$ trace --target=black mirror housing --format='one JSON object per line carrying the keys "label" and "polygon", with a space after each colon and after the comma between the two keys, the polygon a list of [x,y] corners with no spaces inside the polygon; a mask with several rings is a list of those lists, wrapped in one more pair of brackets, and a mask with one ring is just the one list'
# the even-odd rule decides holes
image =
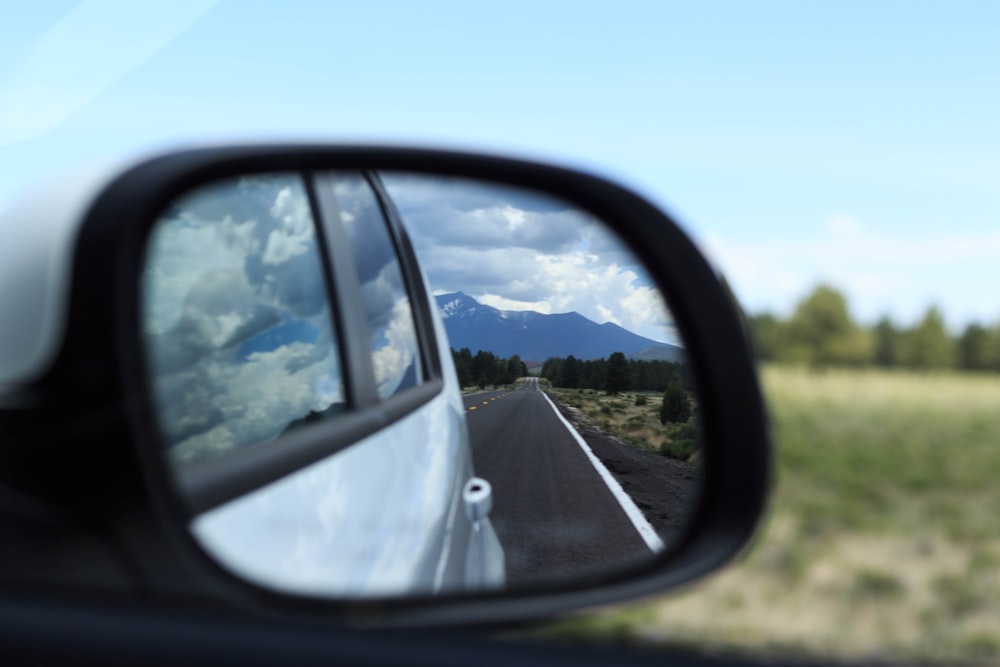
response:
{"label": "black mirror housing", "polygon": [[[108,589],[137,590],[153,598],[211,600],[221,606],[374,625],[422,626],[507,623],[648,595],[684,585],[724,565],[747,544],[763,513],[769,485],[770,459],[768,426],[757,375],[740,308],[722,279],[674,221],[636,193],[602,178],[570,169],[503,157],[413,148],[311,145],[236,145],[165,153],[124,169],[100,187],[74,230],[71,273],[65,288],[65,323],[58,349],[37,373],[3,388],[0,421],[5,457],[0,464],[2,479],[57,513],[100,544],[111,561],[132,563],[99,585]],[[179,196],[206,183],[250,173],[279,172],[314,173],[341,170],[396,171],[479,180],[531,189],[569,202],[605,222],[638,257],[665,298],[684,340],[688,366],[698,389],[704,473],[700,499],[680,541],[642,565],[577,582],[540,587],[367,600],[331,600],[267,590],[235,576],[209,557],[190,533],[191,511],[161,453],[139,328],[141,276],[148,238],[156,218]],[[86,573],[76,573],[75,582],[87,589]],[[358,422],[358,435],[378,427]]]}

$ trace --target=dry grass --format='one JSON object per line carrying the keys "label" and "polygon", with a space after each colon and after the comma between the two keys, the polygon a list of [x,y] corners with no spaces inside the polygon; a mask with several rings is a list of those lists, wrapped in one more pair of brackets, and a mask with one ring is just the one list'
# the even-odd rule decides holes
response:
{"label": "dry grass", "polygon": [[662,402],[662,394],[658,392],[641,391],[625,392],[612,396],[596,390],[578,390],[554,388],[546,385],[546,389],[564,404],[581,410],[594,426],[645,449],[683,460],[689,460],[696,449],[697,427],[691,424],[686,435],[675,425],[664,425],[660,423],[659,412]]}
{"label": "dry grass", "polygon": [[[594,390],[570,390],[549,388],[550,393],[563,403],[581,410],[595,426],[645,448],[655,451],[668,439],[665,427],[660,424],[658,414],[661,398],[653,392],[628,392],[613,396]],[[646,405],[635,406],[636,398],[639,394],[647,399]]]}

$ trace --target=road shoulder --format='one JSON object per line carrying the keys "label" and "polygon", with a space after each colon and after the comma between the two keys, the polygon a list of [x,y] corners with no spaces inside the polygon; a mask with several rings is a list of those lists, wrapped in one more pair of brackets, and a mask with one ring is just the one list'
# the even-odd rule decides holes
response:
{"label": "road shoulder", "polygon": [[700,468],[697,464],[669,458],[624,441],[597,428],[580,410],[565,405],[550,393],[546,392],[561,414],[574,426],[596,455],[643,512],[647,520],[668,545],[683,528],[695,505],[700,487]]}

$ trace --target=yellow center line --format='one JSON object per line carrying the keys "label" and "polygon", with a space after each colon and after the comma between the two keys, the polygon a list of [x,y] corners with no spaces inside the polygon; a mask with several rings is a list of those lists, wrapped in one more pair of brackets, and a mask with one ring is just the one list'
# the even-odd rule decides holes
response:
{"label": "yellow center line", "polygon": [[471,411],[477,409],[477,406],[471,406],[467,409]]}

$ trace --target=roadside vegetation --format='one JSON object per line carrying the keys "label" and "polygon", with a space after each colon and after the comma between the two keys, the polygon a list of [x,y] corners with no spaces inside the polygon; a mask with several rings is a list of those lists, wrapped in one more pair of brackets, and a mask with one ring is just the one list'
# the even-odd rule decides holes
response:
{"label": "roadside vegetation", "polygon": [[580,411],[594,427],[637,446],[675,459],[690,460],[698,448],[699,430],[693,411],[691,399],[687,392],[679,389],[662,393],[649,391],[635,392],[624,392],[614,395],[589,389],[569,389],[552,387],[551,383],[543,381],[547,391],[562,404]]}
{"label": "roadside vegetation", "polygon": [[[542,386],[564,404],[581,411],[596,428],[643,448],[680,460],[690,460],[698,448],[699,440],[696,407],[684,364],[659,360],[630,360],[621,352],[614,352],[605,359],[579,360],[572,356],[547,359],[536,376]],[[458,377],[463,393],[472,393],[488,389],[514,389],[522,378],[529,376],[528,367],[517,354],[505,359],[479,349],[474,355],[468,347],[452,351]]]}
{"label": "roadside vegetation", "polygon": [[694,401],[684,363],[657,360],[652,361],[629,359],[621,352],[615,352],[605,359],[579,360],[571,355],[565,358],[549,358],[541,368],[541,381],[551,394],[567,406],[581,411],[596,428],[643,448],[680,460],[689,460],[698,449],[699,435]]}
{"label": "roadside vegetation", "polygon": [[1000,465],[1000,383],[991,340],[1000,361],[1000,327],[970,327],[955,339],[946,334],[935,309],[910,329],[900,329],[885,320],[869,330],[853,323],[837,291],[822,287],[802,302],[787,322],[778,320],[756,317],[758,348],[767,360],[760,373],[773,427],[775,478],[770,513],[744,557],[721,572],[679,594],[575,617],[549,626],[542,634],[575,637],[600,635],[616,641],[632,639],[760,653],[945,664],[995,664],[1000,661]]}
{"label": "roadside vegetation", "polygon": [[678,426],[673,424],[662,425],[659,418],[661,394],[653,392],[626,392],[612,397],[595,390],[573,390],[549,387],[548,393],[564,405],[579,410],[594,427],[644,449],[654,451],[680,459],[687,460],[696,448],[696,440],[689,446],[685,444],[676,449],[672,446],[675,439],[679,439]]}

